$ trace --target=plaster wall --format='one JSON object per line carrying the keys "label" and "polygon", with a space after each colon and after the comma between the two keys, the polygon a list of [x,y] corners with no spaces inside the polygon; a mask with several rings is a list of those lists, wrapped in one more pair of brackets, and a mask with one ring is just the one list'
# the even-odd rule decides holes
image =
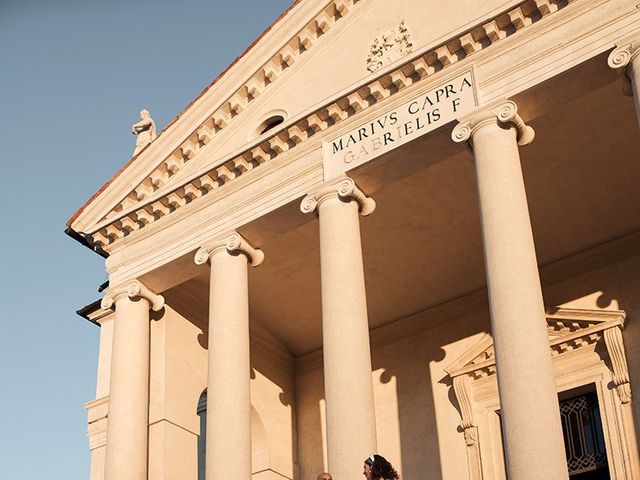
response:
{"label": "plaster wall", "polygon": [[94,320],[100,325],[100,332],[95,399],[85,404],[88,414],[88,428],[87,432],[91,454],[90,475],[90,480],[102,480],[104,476],[106,445],[108,404],[109,400],[109,389],[114,317],[113,312],[104,315],[104,312],[100,312],[101,317]]}
{"label": "plaster wall", "polygon": [[326,447],[324,387],[323,371],[315,357],[315,365],[310,368],[296,370],[296,398],[298,459],[300,470],[300,479],[314,479],[321,472],[326,471],[327,467]]}
{"label": "plaster wall", "polygon": [[[455,405],[450,401],[450,385],[446,380],[444,367],[477,341],[478,335],[489,328],[486,315],[479,314],[459,319],[436,328],[424,328],[417,334],[385,344],[384,333],[372,331],[372,359],[378,445],[378,452],[388,458],[398,470],[402,478],[411,479],[426,478],[435,479],[448,478],[453,479],[466,478],[467,466],[458,460],[465,457],[464,436],[456,430],[460,419]],[[313,480],[318,473],[326,469],[326,442],[324,428],[323,376],[320,357],[316,355],[314,368],[303,368],[296,377],[297,395],[299,460],[300,464],[300,480]],[[384,344],[376,348],[378,342]]]}
{"label": "plaster wall", "polygon": [[[149,433],[150,437],[149,452],[149,479],[197,478],[197,442],[200,431],[200,422],[196,413],[198,401],[206,386],[207,360],[207,335],[201,328],[167,305],[162,313],[151,321],[151,373]],[[263,480],[287,478],[292,479],[296,476],[296,457],[292,363],[287,351],[274,344],[266,344],[261,335],[255,335],[251,344],[252,448],[252,470],[255,477]]]}
{"label": "plaster wall", "polygon": [[640,289],[640,256],[636,255],[604,265],[567,280],[548,286],[543,286],[545,302],[547,306],[562,306],[575,308],[594,309],[625,310],[627,317],[623,335],[630,380],[633,396],[632,400],[635,414],[636,428],[640,425],[640,297],[638,293]]}
{"label": "plaster wall", "polygon": [[101,398],[109,395],[110,370],[113,335],[113,325],[114,315],[109,315],[99,320],[100,326],[99,355],[96,388],[96,399]]}
{"label": "plaster wall", "polygon": [[197,478],[197,437],[199,433],[199,419],[196,413],[198,400],[206,384],[206,351],[202,343],[202,333],[200,329],[167,305],[162,313],[151,320],[151,351],[149,433],[149,479]]}
{"label": "plaster wall", "polygon": [[296,449],[295,397],[293,377],[293,362],[287,351],[275,344],[267,345],[253,337],[251,347],[251,357],[252,449],[252,466],[253,478],[263,480],[288,478],[292,479],[297,477]]}
{"label": "plaster wall", "polygon": [[104,475],[105,457],[106,449],[104,445],[102,447],[92,450],[91,453],[90,480],[104,480]]}

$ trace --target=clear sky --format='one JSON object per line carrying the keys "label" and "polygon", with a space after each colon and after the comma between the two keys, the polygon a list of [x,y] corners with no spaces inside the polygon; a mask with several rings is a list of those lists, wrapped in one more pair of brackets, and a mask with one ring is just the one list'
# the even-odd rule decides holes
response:
{"label": "clear sky", "polygon": [[89,458],[84,403],[94,398],[99,329],[76,315],[75,310],[99,298],[96,287],[106,280],[103,259],[63,234],[67,219],[129,159],[135,140],[129,131],[142,107],[149,109],[160,131],[176,115],[269,25],[293,0],[135,0],[0,0],[0,197],[1,201],[0,296],[0,478],[15,480],[69,480],[89,478]]}

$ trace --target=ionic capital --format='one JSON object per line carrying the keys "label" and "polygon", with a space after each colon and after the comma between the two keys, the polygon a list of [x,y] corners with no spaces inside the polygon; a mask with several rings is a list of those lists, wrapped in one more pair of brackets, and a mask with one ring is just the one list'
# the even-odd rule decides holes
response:
{"label": "ionic capital", "polygon": [[330,182],[324,185],[314,193],[309,194],[302,200],[300,208],[303,213],[309,213],[315,211],[318,206],[324,201],[328,199],[337,197],[345,199],[351,199],[357,202],[359,207],[359,211],[362,216],[370,215],[375,209],[376,205],[374,200],[357,187],[353,179],[346,177],[341,177]]}
{"label": "ionic capital", "polygon": [[608,66],[624,75],[625,82],[623,90],[626,95],[631,96],[634,94],[630,82],[630,73],[629,68],[632,62],[640,53],[640,37],[630,38],[622,40],[616,44],[616,48],[613,49],[609,55],[608,60]]}
{"label": "ionic capital", "polygon": [[614,69],[625,69],[640,52],[640,37],[630,39],[628,38],[616,44],[616,48],[613,49],[609,55],[608,60],[608,65]]}
{"label": "ionic capital", "polygon": [[101,307],[105,310],[111,308],[121,297],[127,297],[131,299],[140,298],[144,299],[148,301],[152,310],[157,312],[163,308],[165,301],[163,296],[154,293],[147,288],[144,284],[137,280],[133,280],[133,281],[112,287],[107,290],[101,302]]}
{"label": "ionic capital", "polygon": [[209,242],[201,247],[195,254],[194,261],[197,265],[202,265],[207,263],[214,254],[221,251],[225,251],[230,254],[242,254],[246,256],[250,265],[255,267],[260,265],[264,259],[264,253],[260,250],[253,247],[237,232],[232,232]]}
{"label": "ionic capital", "polygon": [[535,136],[533,128],[525,124],[522,118],[517,114],[517,106],[513,101],[505,100],[497,102],[481,107],[465,117],[461,118],[457,126],[453,129],[452,136],[453,141],[457,143],[468,142],[479,129],[486,125],[494,123],[514,126],[517,131],[517,139],[518,145],[526,145],[532,142]]}

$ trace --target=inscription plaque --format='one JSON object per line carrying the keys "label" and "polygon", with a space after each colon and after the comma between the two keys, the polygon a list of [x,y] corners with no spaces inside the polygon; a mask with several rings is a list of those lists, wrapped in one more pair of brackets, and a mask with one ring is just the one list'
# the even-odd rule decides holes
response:
{"label": "inscription plaque", "polygon": [[473,72],[470,70],[445,82],[401,105],[387,111],[368,122],[332,140],[323,142],[324,179],[328,180],[348,171],[398,147],[472,111],[477,106],[477,100]]}

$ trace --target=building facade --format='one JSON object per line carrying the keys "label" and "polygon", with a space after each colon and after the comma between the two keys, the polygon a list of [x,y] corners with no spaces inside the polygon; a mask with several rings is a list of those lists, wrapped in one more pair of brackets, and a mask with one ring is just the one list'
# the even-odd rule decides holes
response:
{"label": "building facade", "polygon": [[[629,0],[501,0],[445,2],[410,0],[298,0],[159,135],[138,143],[134,157],[68,222],[68,233],[104,257],[110,283],[102,299],[79,312],[101,328],[96,398],[88,403],[91,480],[201,479],[312,480],[325,469],[337,480],[361,478],[363,460],[375,451],[390,459],[403,479],[639,479],[640,369],[640,8]],[[150,125],[148,111],[137,129]]]}

